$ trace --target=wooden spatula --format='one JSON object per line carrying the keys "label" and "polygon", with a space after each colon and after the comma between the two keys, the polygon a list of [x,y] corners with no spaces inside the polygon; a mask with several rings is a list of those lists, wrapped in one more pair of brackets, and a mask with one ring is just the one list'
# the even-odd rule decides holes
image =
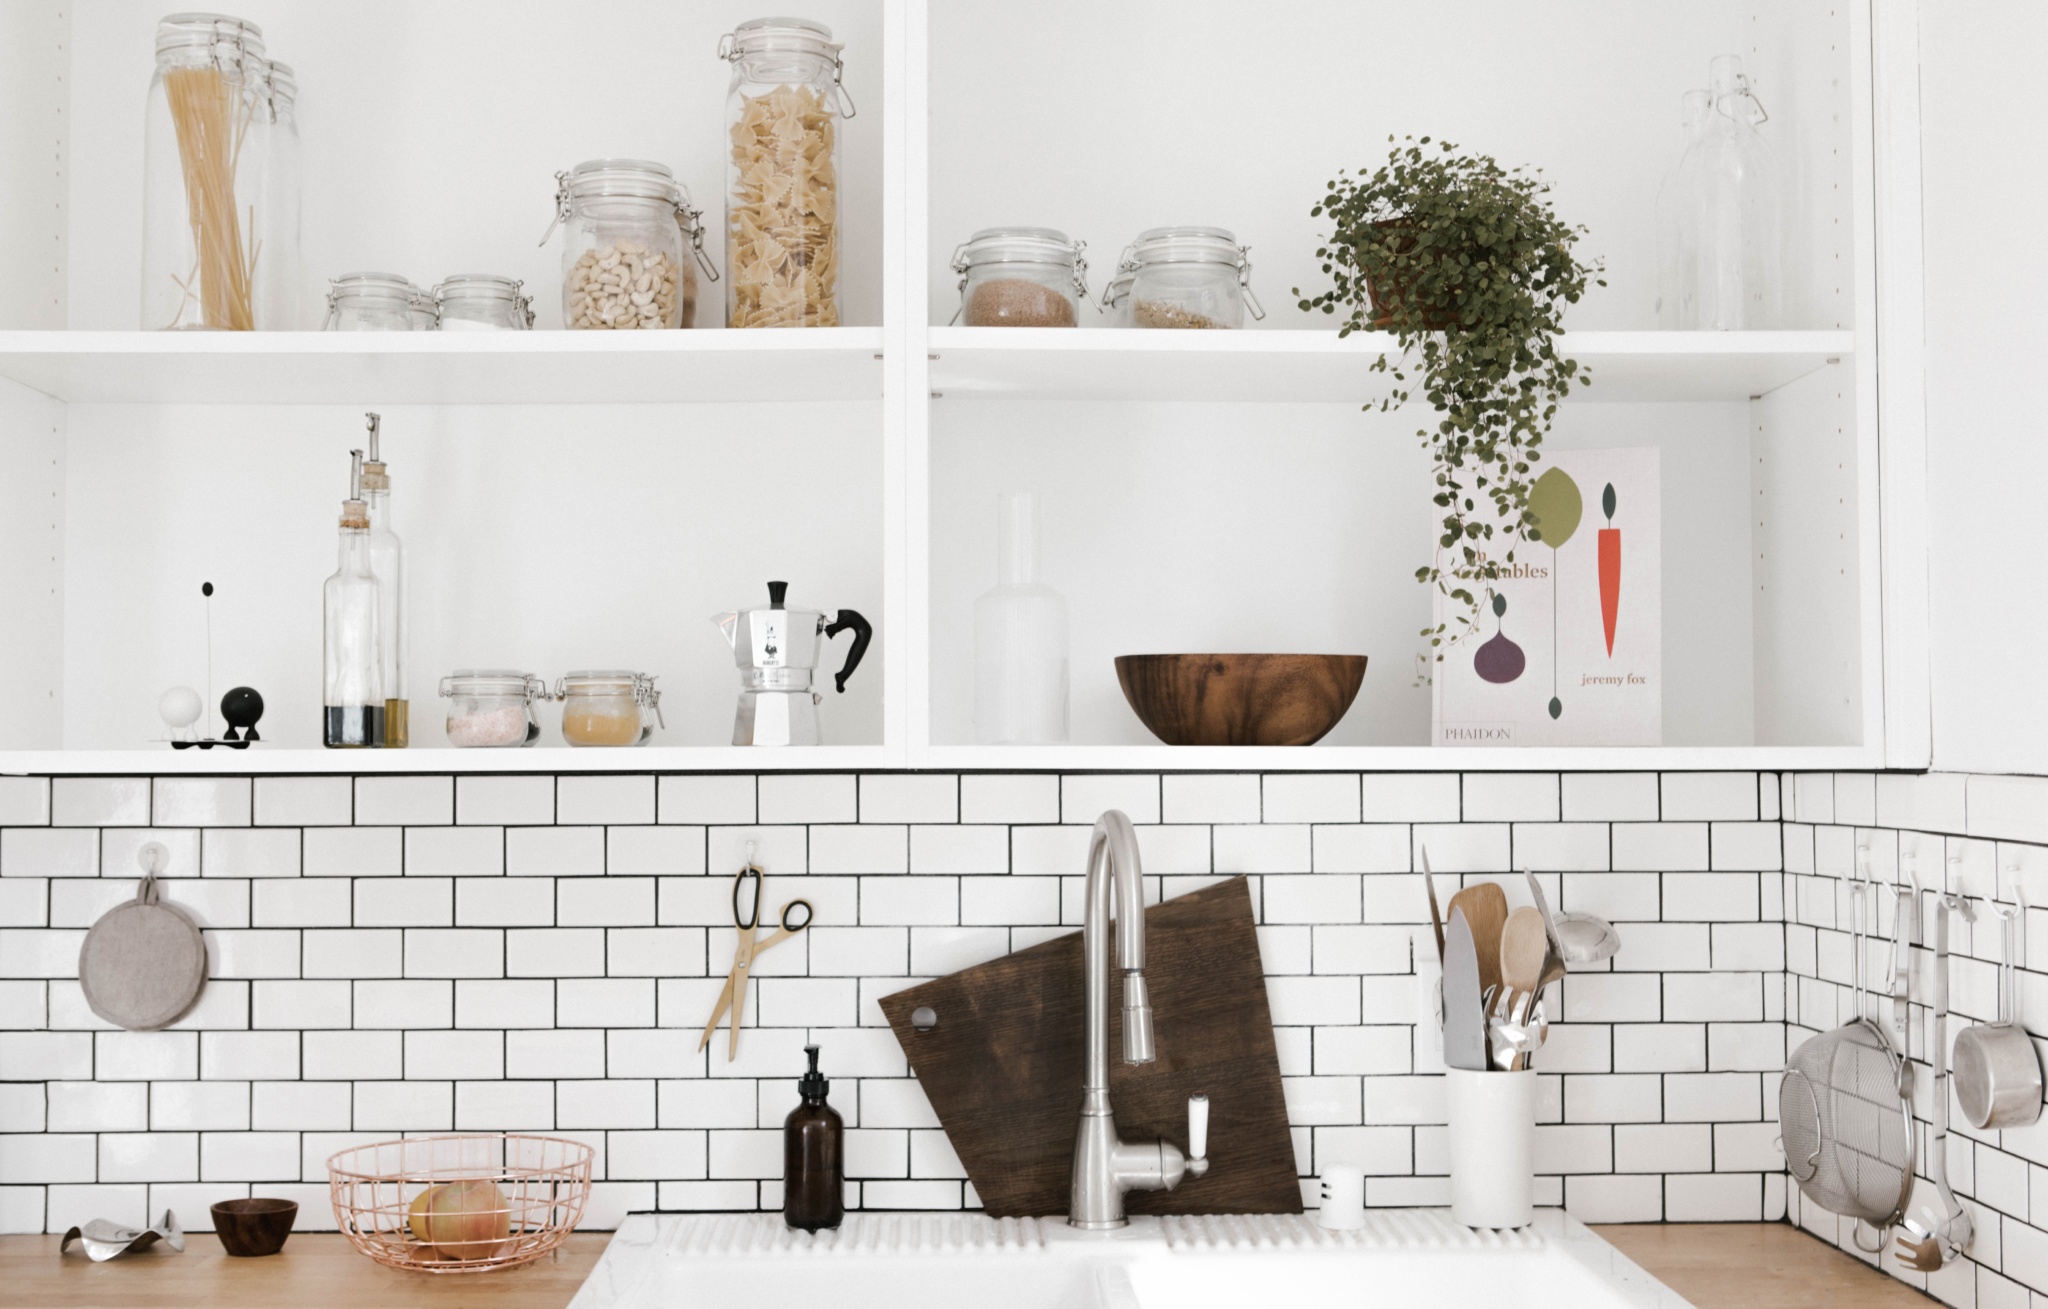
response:
{"label": "wooden spatula", "polygon": [[1500,964],[1500,941],[1508,916],[1508,905],[1501,887],[1497,883],[1485,882],[1462,889],[1453,896],[1448,907],[1448,912],[1462,911],[1474,939],[1481,977],[1481,993],[1501,983]]}

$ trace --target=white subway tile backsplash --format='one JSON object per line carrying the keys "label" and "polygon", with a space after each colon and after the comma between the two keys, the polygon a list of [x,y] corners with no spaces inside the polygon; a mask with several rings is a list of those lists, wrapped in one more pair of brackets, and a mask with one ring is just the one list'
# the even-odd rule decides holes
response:
{"label": "white subway tile backsplash", "polygon": [[504,831],[497,827],[444,827],[409,827],[404,834],[403,858],[404,873],[409,876],[448,877],[498,876],[504,872]]}
{"label": "white subway tile backsplash", "polygon": [[764,774],[756,779],[759,822],[766,824],[853,823],[858,821],[857,778],[851,775],[785,774]]}
{"label": "white subway tile backsplash", "polygon": [[[1789,1007],[1816,1031],[1845,1014],[1839,880],[1868,841],[1881,876],[1944,858],[1942,839],[1866,825],[2026,837],[2000,780],[1821,774],[1282,774],[946,774],[135,779],[142,810],[117,787],[0,781],[0,973],[31,971],[1,985],[0,1111],[23,1137],[84,1137],[91,1172],[0,1186],[0,1221],[43,1226],[91,1196],[141,1206],[149,1189],[197,1205],[204,1189],[304,1186],[318,1208],[327,1152],[397,1132],[536,1130],[586,1135],[602,1152],[590,1225],[626,1207],[778,1204],[781,1126],[807,1041],[819,1042],[849,1134],[852,1203],[975,1203],[960,1166],[876,1003],[898,989],[1075,930],[1089,827],[1103,808],[1122,807],[1139,823],[1148,903],[1246,873],[1303,1175],[1347,1155],[1367,1166],[1375,1203],[1447,1202],[1440,1045],[1426,1015],[1435,960],[1417,851],[1428,845],[1443,898],[1477,879],[1500,880],[1520,904],[1519,867],[1536,867],[1559,906],[1616,921],[1625,947],[1608,970],[1576,968],[1549,996],[1554,1027],[1542,1054],[1538,1195],[1585,1218],[1774,1217],[1787,1203],[1773,1117]],[[166,892],[208,923],[216,973],[196,1014],[165,1034],[107,1031],[69,979],[81,927],[130,889],[135,847],[155,837],[192,865]],[[799,895],[817,906],[817,925],[756,961],[738,1059],[695,1045],[732,953],[730,880],[751,842],[770,879],[767,908]],[[1957,1139],[1959,1186],[2029,1212],[2028,1169],[2048,1175],[2048,1147],[2012,1131],[2003,1151]],[[1994,943],[1958,930],[1957,1013],[1980,1007]],[[1981,881],[2038,850],[1959,843]]]}
{"label": "white subway tile backsplash", "polygon": [[83,777],[60,777],[52,780],[52,824],[63,827],[143,827],[150,825],[151,781],[145,778]]}
{"label": "white subway tile backsplash", "polygon": [[706,836],[703,827],[676,826],[672,827],[620,826],[606,829],[606,872],[611,875],[693,875],[705,872]]}
{"label": "white subway tile backsplash", "polygon": [[545,825],[555,822],[555,778],[545,775],[517,775],[493,777],[466,776],[455,779],[454,819],[458,824],[495,826],[526,825]]}
{"label": "white subway tile backsplash", "polygon": [[[1360,820],[1360,778],[1353,774],[1277,773],[1262,777],[1262,820],[1270,822],[1303,823],[1354,823]],[[1405,797],[1405,778],[1394,778],[1384,799],[1386,804],[1399,805]]]}
{"label": "white subway tile backsplash", "polygon": [[1563,775],[1561,782],[1561,817],[1568,822],[1656,821],[1661,818],[1659,776],[1652,773],[1588,773]]}
{"label": "white subway tile backsplash", "polygon": [[1462,779],[1462,810],[1460,816],[1466,822],[1514,821],[1519,822],[1557,822],[1560,816],[1560,785],[1558,775],[1553,773],[1466,773]]}
{"label": "white subway tile backsplash", "polygon": [[47,778],[27,777],[0,777],[0,827],[39,826],[50,822],[51,781]]}
{"label": "white subway tile backsplash", "polygon": [[98,876],[100,833],[93,828],[10,828],[0,832],[0,876],[61,877],[89,877]]}
{"label": "white subway tile backsplash", "polygon": [[1157,774],[1091,774],[1062,776],[1061,781],[1061,823],[1092,826],[1106,810],[1120,810],[1135,824],[1158,824],[1161,820],[1160,798],[1161,780]]}
{"label": "white subway tile backsplash", "polygon": [[1019,774],[1009,775],[975,774],[960,777],[960,822],[992,824],[1043,824],[1060,822],[1060,777],[1047,774]]}
{"label": "white subway tile backsplash", "polygon": [[446,776],[357,777],[355,788],[354,823],[358,825],[444,825],[454,822],[454,778]]}
{"label": "white subway tile backsplash", "polygon": [[250,825],[252,812],[252,791],[250,778],[215,778],[174,777],[154,779],[153,788],[151,825],[165,827],[243,827]]}
{"label": "white subway tile backsplash", "polygon": [[403,873],[403,831],[395,827],[381,828],[305,828],[302,842],[302,869],[307,877],[396,877]]}
{"label": "white subway tile backsplash", "polygon": [[959,822],[959,778],[953,775],[875,774],[859,778],[859,821],[863,824],[937,824]]}
{"label": "white subway tile backsplash", "polygon": [[1162,777],[1162,821],[1172,824],[1255,824],[1261,820],[1261,780],[1258,774],[1174,774]]}
{"label": "white subway tile backsplash", "polygon": [[599,876],[605,873],[605,831],[602,827],[584,826],[580,827],[512,827],[505,830],[505,872],[515,876]]}
{"label": "white subway tile backsplash", "polygon": [[282,827],[345,826],[353,822],[353,789],[350,778],[342,777],[258,777],[253,780],[253,814],[256,825]]}

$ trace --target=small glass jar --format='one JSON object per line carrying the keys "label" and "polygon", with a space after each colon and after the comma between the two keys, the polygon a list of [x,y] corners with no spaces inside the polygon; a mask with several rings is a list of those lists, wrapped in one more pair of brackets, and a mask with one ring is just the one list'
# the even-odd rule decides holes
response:
{"label": "small glass jar", "polygon": [[697,266],[713,281],[719,276],[704,254],[701,214],[667,166],[642,160],[603,159],[586,161],[558,175],[557,212],[543,245],[559,224],[568,234],[562,258],[563,323],[568,329],[599,330],[686,328],[695,326],[698,295]]}
{"label": "small glass jar", "polygon": [[141,325],[145,330],[254,330],[257,326],[256,287],[258,244],[268,207],[264,178],[270,130],[268,75],[260,26],[246,20],[211,13],[179,13],[162,18],[156,29],[154,73],[147,94],[143,175]]}
{"label": "small glass jar", "polygon": [[727,100],[726,250],[728,326],[733,327],[834,327],[842,323],[839,296],[841,203],[839,118],[851,119],[857,110],[843,88],[842,48],[825,25],[801,19],[767,18],[744,22],[720,41],[719,57],[733,64]]}
{"label": "small glass jar", "polygon": [[344,275],[331,280],[327,298],[328,310],[324,328],[329,331],[416,331],[413,309],[417,288],[405,277],[389,273],[359,272]]}
{"label": "small glass jar", "polygon": [[513,278],[483,274],[453,275],[435,286],[433,295],[438,307],[439,331],[469,331],[530,330],[535,320],[530,297],[523,294],[523,282]]}
{"label": "small glass jar", "polygon": [[445,728],[449,745],[459,748],[512,748],[532,745],[541,730],[533,706],[536,701],[549,698],[545,684],[535,675],[514,670],[465,670],[459,670],[440,681],[440,695],[450,700]]}
{"label": "small glass jar", "polygon": [[954,252],[951,266],[960,277],[961,308],[955,320],[973,326],[1076,327],[1080,304],[1087,299],[1085,241],[1070,240],[1064,233],[1048,228],[993,228],[980,230]]}
{"label": "small glass jar", "polygon": [[573,671],[557,681],[555,696],[563,702],[562,735],[571,746],[637,746],[646,742],[661,719],[654,676],[630,671]]}
{"label": "small glass jar", "polygon": [[1239,245],[1230,230],[1210,227],[1161,227],[1142,232],[1119,259],[1119,273],[1133,274],[1127,288],[1120,288],[1121,277],[1105,289],[1105,308],[1111,304],[1110,295],[1121,290],[1127,292],[1128,309],[1117,325],[1145,328],[1232,329],[1241,327],[1248,306],[1254,319],[1264,319],[1264,311],[1249,286],[1248,246]]}

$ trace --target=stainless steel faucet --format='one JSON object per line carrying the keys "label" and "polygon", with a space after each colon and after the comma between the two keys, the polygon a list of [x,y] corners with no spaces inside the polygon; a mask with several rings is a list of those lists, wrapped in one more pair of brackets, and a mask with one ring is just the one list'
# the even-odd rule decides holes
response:
{"label": "stainless steel faucet", "polygon": [[1083,936],[1086,1001],[1086,1062],[1083,1099],[1072,1169],[1069,1224],[1082,1229],[1111,1229],[1125,1226],[1124,1195],[1129,1190],[1173,1190],[1188,1174],[1200,1177],[1206,1172],[1207,1097],[1190,1097],[1190,1159],[1168,1140],[1126,1144],[1118,1139],[1110,1097],[1108,1044],[1110,955],[1108,934],[1114,884],[1118,963],[1124,971],[1123,1045],[1126,1064],[1151,1064],[1155,1056],[1153,1023],[1145,976],[1145,928],[1141,869],[1135,833],[1126,814],[1112,809],[1101,816],[1091,834],[1086,877]]}

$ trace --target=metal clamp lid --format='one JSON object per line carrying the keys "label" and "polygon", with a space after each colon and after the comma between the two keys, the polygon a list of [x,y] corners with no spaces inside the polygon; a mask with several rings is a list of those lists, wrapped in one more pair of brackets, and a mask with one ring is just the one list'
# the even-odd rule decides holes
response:
{"label": "metal clamp lid", "polygon": [[[834,91],[843,117],[850,120],[856,116],[857,110],[843,83],[843,44],[832,41],[830,29],[810,20],[786,18],[754,19],[721,36],[717,51],[719,60],[736,63],[751,54],[763,54],[773,51],[793,51],[832,61]],[[762,39],[756,44],[749,46],[749,37]]]}

